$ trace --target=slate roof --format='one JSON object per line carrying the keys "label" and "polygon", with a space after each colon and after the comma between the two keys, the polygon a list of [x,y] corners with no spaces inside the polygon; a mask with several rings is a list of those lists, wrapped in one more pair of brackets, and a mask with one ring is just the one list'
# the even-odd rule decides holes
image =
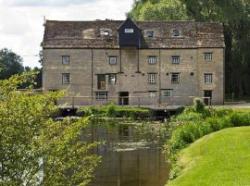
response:
{"label": "slate roof", "polygon": [[[162,21],[139,21],[134,23],[140,28],[142,33],[146,30],[155,30],[156,36],[152,38],[144,37],[144,44],[141,48],[220,48],[225,47],[224,41],[223,28],[222,24],[218,23],[213,23],[189,21],[172,21],[168,22]],[[42,45],[43,49],[54,48],[119,48],[118,35],[118,29],[124,21],[110,20],[82,21],[57,21],[47,20],[45,24],[45,30]],[[99,33],[101,29],[108,29],[112,32],[110,36],[103,36]],[[181,31],[181,37],[173,37],[172,34],[173,29],[177,29]]]}

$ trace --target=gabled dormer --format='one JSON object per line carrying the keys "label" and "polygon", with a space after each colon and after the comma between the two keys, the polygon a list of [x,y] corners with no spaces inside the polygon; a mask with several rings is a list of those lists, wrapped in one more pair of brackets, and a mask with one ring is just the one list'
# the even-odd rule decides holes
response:
{"label": "gabled dormer", "polygon": [[119,46],[122,47],[135,47],[139,48],[141,47],[141,43],[142,37],[141,31],[133,21],[129,18],[127,18],[118,29],[119,37]]}

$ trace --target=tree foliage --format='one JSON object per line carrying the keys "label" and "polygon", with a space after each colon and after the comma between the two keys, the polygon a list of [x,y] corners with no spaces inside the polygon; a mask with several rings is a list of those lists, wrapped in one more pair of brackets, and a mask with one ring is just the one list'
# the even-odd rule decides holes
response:
{"label": "tree foliage", "polygon": [[[24,71],[27,72],[35,72],[37,74],[34,79],[34,83],[33,84],[32,82],[33,88],[38,89],[42,87],[42,68],[36,67],[33,68],[26,66]],[[24,89],[29,87],[30,86],[31,86],[30,82],[27,83],[23,84],[22,83],[21,88],[23,88]]]}
{"label": "tree foliage", "polygon": [[90,181],[94,169],[99,161],[99,157],[90,153],[90,150],[97,144],[93,143],[88,143],[80,140],[81,133],[88,123],[88,118],[83,118],[78,121],[73,122],[68,119],[60,122],[56,122],[50,118],[57,112],[57,108],[54,103],[61,95],[61,93],[56,93],[36,94],[29,91],[21,92],[17,90],[18,85],[34,80],[35,75],[27,72],[26,74],[14,76],[7,80],[0,81],[0,185],[61,185],[85,185]]}
{"label": "tree foliage", "polygon": [[1,51],[0,49],[0,79],[6,79],[10,77],[15,74],[19,74],[23,72],[24,70],[24,68],[22,64],[22,58],[10,50],[6,49],[2,49]]}
{"label": "tree foliage", "polygon": [[137,20],[175,20],[188,19],[188,18],[185,7],[179,0],[149,0],[147,1],[135,1],[134,7],[132,11],[128,14],[131,17],[136,19]]}
{"label": "tree foliage", "polygon": [[[250,54],[248,51],[248,47],[250,43],[250,0],[178,0],[136,0],[132,9],[128,15],[136,20],[160,20],[193,19],[197,21],[208,21],[221,22],[224,26],[224,30],[226,49],[226,56],[225,54],[226,62],[226,92],[229,94],[233,93],[238,97],[246,95],[250,96],[250,86],[249,82],[250,76]],[[172,16],[171,12],[177,15]]]}

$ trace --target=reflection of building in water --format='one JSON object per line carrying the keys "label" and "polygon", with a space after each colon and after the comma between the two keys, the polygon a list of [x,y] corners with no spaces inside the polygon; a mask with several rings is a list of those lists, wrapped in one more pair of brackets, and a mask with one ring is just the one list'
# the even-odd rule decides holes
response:
{"label": "reflection of building in water", "polygon": [[93,181],[89,186],[164,186],[167,180],[168,171],[168,167],[164,161],[164,157],[162,153],[161,153],[159,149],[139,149],[141,150],[118,152],[109,152],[104,154],[102,162],[96,173],[95,179]]}
{"label": "reflection of building in water", "polygon": [[[95,177],[93,181],[89,186],[162,186],[166,183],[168,175],[168,168],[164,160],[164,156],[156,146],[151,149],[147,148],[143,148],[135,149],[135,142],[142,140],[142,136],[139,140],[135,136],[138,131],[133,125],[127,125],[119,123],[118,125],[107,125],[103,123],[97,126],[90,126],[91,135],[88,136],[94,141],[98,141],[102,140],[105,141],[105,145],[101,145],[96,148],[96,153],[102,156],[102,162],[97,169]],[[118,144],[125,144],[126,148],[132,151],[113,151],[117,148]]]}

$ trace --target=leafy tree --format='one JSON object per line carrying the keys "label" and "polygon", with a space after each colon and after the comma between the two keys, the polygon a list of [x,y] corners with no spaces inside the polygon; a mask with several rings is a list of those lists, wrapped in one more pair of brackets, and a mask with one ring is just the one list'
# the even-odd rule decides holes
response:
{"label": "leafy tree", "polygon": [[90,150],[97,144],[93,143],[88,143],[80,140],[82,130],[84,130],[88,122],[88,118],[83,118],[78,121],[73,122],[68,119],[60,122],[56,122],[50,118],[57,112],[57,108],[54,103],[56,99],[62,96],[61,93],[57,93],[35,94],[30,91],[21,92],[17,90],[18,85],[34,80],[35,75],[32,73],[25,73],[27,74],[13,76],[9,79],[0,81],[0,185],[33,185],[85,185],[90,181],[94,169],[99,161],[99,157],[90,153]]}
{"label": "leafy tree", "polygon": [[23,72],[24,70],[24,68],[22,64],[22,58],[10,50],[6,49],[2,49],[1,51],[0,49],[0,79],[6,79],[10,77],[15,74],[19,74]]}
{"label": "leafy tree", "polygon": [[[36,67],[32,68],[27,66],[23,69],[26,69],[23,71],[28,72],[35,72],[36,74],[36,78],[35,76],[34,82],[32,87],[36,89],[38,89],[42,87],[42,68]],[[29,81],[28,83],[22,84],[20,88],[25,89],[25,88],[29,88],[31,85]]]}
{"label": "leafy tree", "polygon": [[130,15],[128,16],[137,20],[175,20],[188,19],[188,18],[185,7],[181,2],[180,0],[149,0],[147,1],[135,1],[134,7],[132,11],[127,15]]}

